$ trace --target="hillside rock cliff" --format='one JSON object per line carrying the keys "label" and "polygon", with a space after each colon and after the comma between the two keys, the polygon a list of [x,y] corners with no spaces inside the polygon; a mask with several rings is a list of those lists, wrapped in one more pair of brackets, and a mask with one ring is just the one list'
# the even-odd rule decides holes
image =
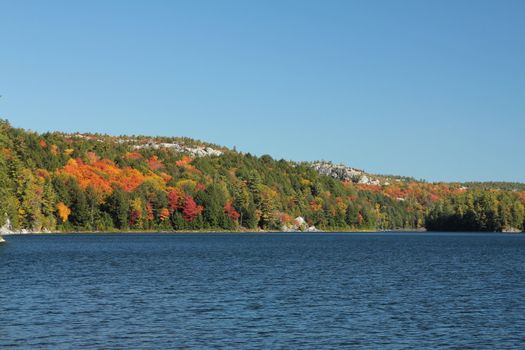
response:
{"label": "hillside rock cliff", "polygon": [[314,162],[310,164],[311,168],[317,171],[319,174],[343,181],[351,181],[355,183],[361,184],[376,185],[380,185],[380,180],[372,178],[362,170],[357,169],[341,164],[334,164],[330,162],[324,161],[320,161],[318,162]]}

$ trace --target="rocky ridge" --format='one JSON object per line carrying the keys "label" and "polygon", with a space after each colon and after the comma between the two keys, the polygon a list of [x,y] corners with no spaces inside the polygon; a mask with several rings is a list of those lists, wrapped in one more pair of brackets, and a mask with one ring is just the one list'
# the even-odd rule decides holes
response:
{"label": "rocky ridge", "polygon": [[317,162],[310,163],[310,167],[322,175],[331,177],[343,181],[351,181],[358,184],[377,185],[381,184],[380,180],[373,178],[368,174],[361,170],[357,169],[341,164],[334,164],[330,162],[326,161],[319,161]]}
{"label": "rocky ridge", "polygon": [[94,141],[103,143],[104,142],[114,142],[118,144],[128,144],[133,150],[148,149],[152,149],[156,150],[161,149],[168,149],[178,153],[185,153],[195,157],[215,156],[219,156],[223,154],[223,151],[209,146],[210,145],[196,145],[192,146],[186,145],[182,142],[164,142],[160,139],[139,137],[122,137],[124,136],[115,137],[104,135],[97,135],[76,133],[69,136],[72,138]]}
{"label": "rocky ridge", "polygon": [[179,153],[187,153],[195,157],[215,156],[219,156],[223,154],[223,152],[210,147],[204,146],[200,146],[192,147],[186,146],[176,143],[165,143],[149,142],[145,144],[135,145],[131,147],[136,150],[149,148],[152,149],[169,149]]}

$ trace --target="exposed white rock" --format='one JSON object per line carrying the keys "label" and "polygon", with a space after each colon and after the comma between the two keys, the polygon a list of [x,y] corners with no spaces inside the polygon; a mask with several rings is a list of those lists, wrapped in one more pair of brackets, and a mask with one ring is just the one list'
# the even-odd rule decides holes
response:
{"label": "exposed white rock", "polygon": [[373,185],[380,185],[380,181],[376,179],[373,179],[366,175],[364,171],[357,169],[341,164],[334,164],[330,162],[321,161],[323,162],[313,162],[310,166],[320,174],[344,181],[351,181],[355,183]]}
{"label": "exposed white rock", "polygon": [[5,224],[1,227],[0,228],[0,235],[4,235],[11,234],[13,233],[12,228],[11,222],[7,215],[6,216],[6,220]]}
{"label": "exposed white rock", "polygon": [[6,214],[6,220],[5,224],[1,227],[0,228],[0,238],[2,234],[3,235],[11,235],[24,234],[45,233],[50,233],[51,231],[46,228],[42,228],[41,230],[29,229],[25,229],[25,228],[17,230],[13,230],[13,228],[10,219],[9,219]]}
{"label": "exposed white rock", "polygon": [[311,163],[311,167],[319,173],[319,174],[332,177],[340,180],[344,180],[357,182],[358,180],[364,172],[360,170],[356,169],[340,164],[334,164],[330,162],[315,162]]}
{"label": "exposed white rock", "polygon": [[371,179],[367,176],[366,175],[362,175],[359,179],[358,182],[359,184],[376,185],[380,185],[380,181],[376,179]]}
{"label": "exposed white rock", "polygon": [[511,227],[505,227],[503,228],[502,228],[501,232],[506,233],[519,233],[523,231],[517,228]]}
{"label": "exposed white rock", "polygon": [[281,231],[284,232],[297,232],[297,230],[294,230],[293,227],[289,226],[284,224],[284,225],[281,226]]}
{"label": "exposed white rock", "polygon": [[311,226],[305,231],[308,232],[322,232],[315,227],[315,226]]}
{"label": "exposed white rock", "polygon": [[306,225],[306,222],[304,218],[300,216],[294,219],[294,225],[298,227]]}
{"label": "exposed white rock", "polygon": [[183,153],[188,153],[195,157],[214,156],[219,156],[223,154],[223,152],[219,150],[214,149],[210,147],[199,146],[195,147],[190,147],[181,145],[177,143],[162,143],[150,142],[145,144],[133,146],[133,149],[148,149],[146,148],[155,149],[159,149],[163,148],[166,149],[170,149],[176,152]]}
{"label": "exposed white rock", "polygon": [[300,216],[296,218],[295,217],[293,224],[289,225],[283,225],[281,229],[284,232],[321,232],[314,226],[308,226],[308,224],[304,218]]}

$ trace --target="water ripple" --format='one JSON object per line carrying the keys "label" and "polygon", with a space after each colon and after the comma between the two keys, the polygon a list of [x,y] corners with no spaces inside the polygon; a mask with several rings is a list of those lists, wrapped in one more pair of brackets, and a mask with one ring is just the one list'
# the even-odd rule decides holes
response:
{"label": "water ripple", "polygon": [[525,236],[486,234],[322,234],[315,235],[251,234],[124,235],[93,235],[10,236],[8,243],[0,246],[0,348],[57,349],[85,348],[90,349],[196,349],[218,348],[249,349],[325,349],[342,348],[371,349],[383,348],[394,349],[430,348],[441,349],[521,349],[525,339]]}

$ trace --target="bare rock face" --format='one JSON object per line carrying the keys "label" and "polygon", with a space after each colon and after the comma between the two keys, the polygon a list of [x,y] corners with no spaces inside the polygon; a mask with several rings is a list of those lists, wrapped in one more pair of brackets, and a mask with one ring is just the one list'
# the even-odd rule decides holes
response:
{"label": "bare rock face", "polygon": [[319,173],[319,174],[332,177],[336,179],[357,182],[363,173],[362,171],[349,167],[342,165],[337,165],[330,162],[315,162],[311,164],[311,167]]}
{"label": "bare rock face", "polygon": [[376,185],[380,185],[380,181],[376,179],[372,179],[365,175],[362,175],[358,181],[359,184]]}
{"label": "bare rock face", "polygon": [[12,228],[11,222],[7,215],[6,216],[6,220],[5,224],[1,227],[0,228],[0,236],[3,235],[9,234],[13,233]]}
{"label": "bare rock face", "polygon": [[169,149],[181,153],[188,153],[193,156],[196,157],[215,156],[219,156],[223,154],[223,152],[219,150],[214,149],[210,147],[196,146],[198,147],[190,147],[178,144],[179,143],[161,143],[151,142],[141,145],[136,145],[132,147],[135,149],[145,149],[149,148],[154,149]]}
{"label": "bare rock face", "polygon": [[355,183],[373,185],[381,185],[379,180],[370,178],[368,174],[367,176],[364,171],[350,167],[340,164],[334,164],[330,162],[322,162],[317,162],[311,163],[311,168],[312,168],[322,175],[327,176],[343,181],[351,181]]}
{"label": "bare rock face", "polygon": [[38,229],[29,229],[23,228],[15,230],[13,228],[10,219],[9,219],[6,214],[6,220],[5,224],[1,227],[0,228],[0,237],[3,235],[13,235],[24,234],[45,233],[50,233],[51,231],[46,228]]}

